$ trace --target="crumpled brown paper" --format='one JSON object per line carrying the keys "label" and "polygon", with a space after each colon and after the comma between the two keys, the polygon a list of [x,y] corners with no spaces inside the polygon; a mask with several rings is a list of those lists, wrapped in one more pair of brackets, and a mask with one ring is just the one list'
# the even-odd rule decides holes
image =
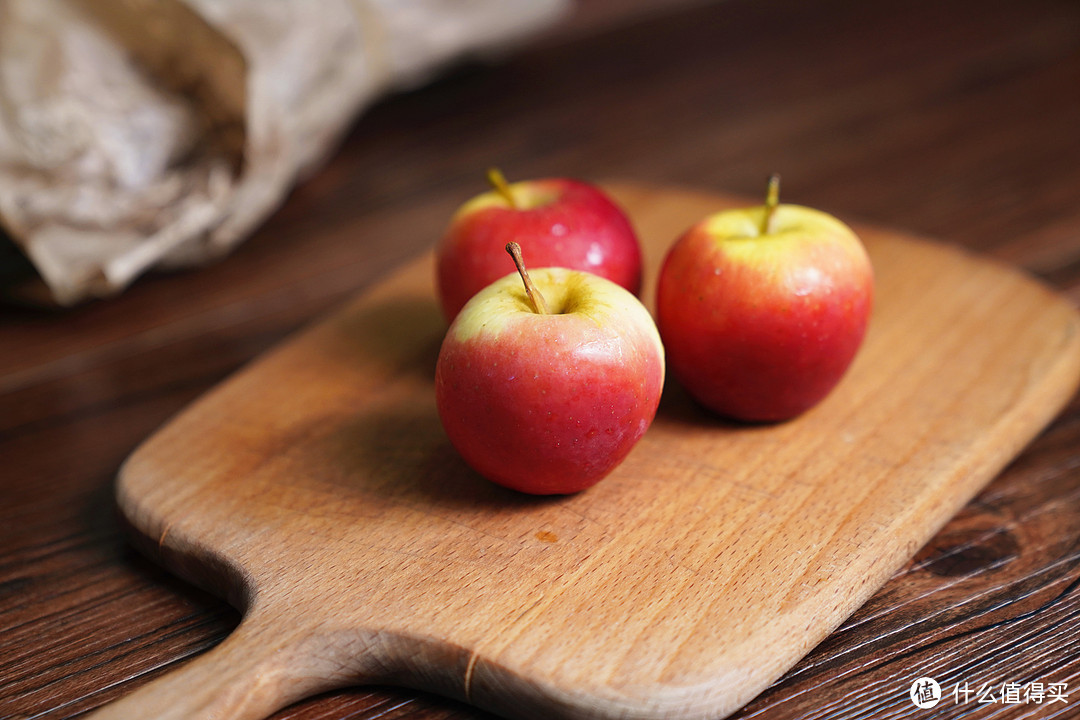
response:
{"label": "crumpled brown paper", "polygon": [[297,179],[323,159],[365,104],[389,90],[421,82],[444,63],[463,54],[498,49],[558,17],[568,0],[130,0],[0,0],[0,224],[43,278],[52,301],[64,305],[118,292],[147,269],[194,265],[228,252],[276,208]]}

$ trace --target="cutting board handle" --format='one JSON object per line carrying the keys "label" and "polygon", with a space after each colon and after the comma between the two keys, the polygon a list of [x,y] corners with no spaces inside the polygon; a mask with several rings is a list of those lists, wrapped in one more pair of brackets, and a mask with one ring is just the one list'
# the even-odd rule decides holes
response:
{"label": "cutting board handle", "polygon": [[318,677],[304,661],[302,650],[303,635],[295,631],[283,633],[280,624],[272,629],[270,624],[246,618],[235,631],[219,645],[180,668],[159,678],[88,716],[88,720],[235,720],[260,720],[293,703],[329,688],[325,677]]}

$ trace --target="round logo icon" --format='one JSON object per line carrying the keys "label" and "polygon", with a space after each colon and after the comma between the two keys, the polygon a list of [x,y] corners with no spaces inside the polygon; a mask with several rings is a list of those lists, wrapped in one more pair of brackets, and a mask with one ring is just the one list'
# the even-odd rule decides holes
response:
{"label": "round logo icon", "polygon": [[941,688],[938,682],[932,678],[928,677],[922,677],[915,680],[910,686],[909,695],[911,700],[914,705],[922,709],[929,709],[934,707],[939,703],[942,698]]}

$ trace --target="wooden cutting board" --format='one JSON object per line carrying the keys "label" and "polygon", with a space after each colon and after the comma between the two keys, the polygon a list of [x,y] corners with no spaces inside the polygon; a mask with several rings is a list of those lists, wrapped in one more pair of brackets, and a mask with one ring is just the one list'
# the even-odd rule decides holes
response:
{"label": "wooden cutting board", "polygon": [[[445,326],[433,298],[433,259],[422,258],[239,373],[175,418],[134,453],[119,473],[118,502],[142,548],[176,573],[220,593],[245,611],[243,623],[222,645],[95,714],[95,718],[261,718],[301,697],[357,682],[401,684],[445,694],[513,718],[720,718],[760,693],[843,621],[1042,429],[1071,397],[1080,375],[1080,320],[1069,304],[1017,271],[949,247],[872,228],[859,228],[878,274],[876,306],[865,345],[847,376],[823,404],[793,422],[763,426],[732,425],[702,413],[670,378],[655,424],[616,473],[583,494],[552,498],[527,497],[493,486],[467,469],[444,437],[433,405],[433,369]],[[644,298],[651,301],[656,269],[670,241],[701,216],[733,204],[732,198],[632,187],[613,188],[643,236],[649,268]]]}

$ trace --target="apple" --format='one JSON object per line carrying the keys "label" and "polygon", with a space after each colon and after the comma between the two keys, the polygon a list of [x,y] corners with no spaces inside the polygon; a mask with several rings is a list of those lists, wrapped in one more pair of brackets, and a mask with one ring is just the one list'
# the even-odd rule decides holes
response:
{"label": "apple", "polygon": [[517,242],[534,267],[558,266],[587,271],[608,278],[636,295],[641,291],[642,255],[638,239],[626,215],[605,193],[590,184],[567,178],[540,179],[509,184],[498,170],[489,170],[488,177],[492,190],[472,198],[457,210],[436,249],[438,294],[445,317],[450,321],[474,294],[506,274],[507,262],[503,248],[509,240]]}
{"label": "apple", "polygon": [[665,370],[663,346],[652,317],[635,296],[614,282],[587,272],[558,267],[526,271],[517,244],[509,243],[507,249],[514,257],[519,272],[506,275],[476,294],[453,320],[441,347],[436,366],[435,383],[438,414],[449,439],[468,465],[493,482],[522,492],[541,495],[574,493],[594,485],[620,464],[653,422],[662,390]]}
{"label": "apple", "polygon": [[659,274],[657,293],[657,322],[673,375],[699,403],[721,415],[744,421],[783,421],[801,414],[823,400],[842,378],[861,345],[871,313],[874,277],[868,255],[856,234],[836,217],[807,207],[778,203],[779,177],[771,177],[766,205],[719,212],[696,223],[670,247]]}

